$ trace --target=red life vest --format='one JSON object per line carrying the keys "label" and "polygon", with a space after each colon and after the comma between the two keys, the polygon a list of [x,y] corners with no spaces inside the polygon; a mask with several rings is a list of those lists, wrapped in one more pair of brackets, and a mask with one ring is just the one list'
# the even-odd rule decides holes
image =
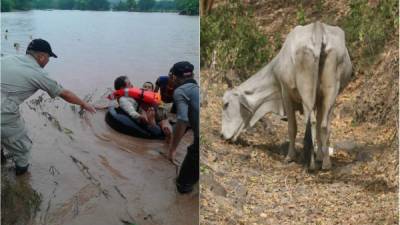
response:
{"label": "red life vest", "polygon": [[157,93],[150,91],[146,91],[140,88],[136,88],[134,87],[132,88],[128,88],[122,89],[115,91],[107,97],[111,100],[116,99],[118,99],[123,96],[130,97],[131,97],[140,102],[141,102],[152,105],[159,105],[161,102],[161,98],[159,93]]}

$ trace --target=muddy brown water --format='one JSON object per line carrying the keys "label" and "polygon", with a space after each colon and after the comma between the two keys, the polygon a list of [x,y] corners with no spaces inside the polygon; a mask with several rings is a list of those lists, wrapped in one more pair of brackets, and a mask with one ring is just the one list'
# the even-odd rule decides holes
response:
{"label": "muddy brown water", "polygon": [[[30,174],[21,179],[42,195],[41,207],[32,224],[39,225],[124,224],[124,221],[140,225],[155,224],[189,225],[198,223],[198,187],[190,195],[178,195],[174,185],[174,179],[177,174],[177,167],[167,160],[165,156],[168,146],[164,141],[139,139],[113,131],[104,121],[105,111],[100,109],[95,115],[79,114],[79,107],[74,107],[60,99],[50,100],[48,95],[40,91],[21,106],[33,145]],[[96,104],[106,104],[102,96],[108,88],[112,88],[112,82],[118,75],[128,75],[136,86],[147,80],[153,81],[159,76],[167,73],[174,62],[185,60],[191,61],[198,72],[199,38],[198,17],[181,16],[169,13],[88,12],[80,11],[37,11],[2,13],[2,31],[8,29],[7,39],[2,35],[2,54],[23,54],[30,37],[48,39],[59,58],[50,60],[46,68],[52,78],[58,81],[65,87]],[[192,134],[188,132],[179,146],[177,157],[178,165],[183,160],[187,146],[192,142]],[[13,48],[13,43],[20,43],[20,51]]]}
{"label": "muddy brown water", "polygon": [[[30,174],[21,178],[32,184],[32,188],[42,194],[42,204],[33,224],[72,224],[77,225],[82,224],[123,224],[122,221],[128,221],[137,224],[197,224],[198,218],[198,188],[192,193],[188,195],[181,195],[176,192],[174,180],[177,174],[178,167],[167,160],[165,156],[168,145],[163,140],[146,140],[118,133],[108,126],[104,121],[105,111],[99,110],[95,115],[85,114],[81,115],[78,110],[60,99],[54,100],[46,98],[38,104],[32,100],[23,105],[22,110],[33,144]],[[192,133],[188,132],[179,146],[177,157],[177,165],[181,163],[186,153],[186,148],[192,141]]]}

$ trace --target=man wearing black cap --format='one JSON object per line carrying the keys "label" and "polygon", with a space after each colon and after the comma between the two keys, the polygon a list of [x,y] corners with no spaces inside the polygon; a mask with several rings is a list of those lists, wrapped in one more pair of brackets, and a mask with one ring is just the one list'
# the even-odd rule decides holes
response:
{"label": "man wearing black cap", "polygon": [[50,45],[47,41],[40,39],[35,39],[29,45],[26,51],[26,55],[7,56],[1,59],[1,128],[1,151],[3,157],[3,148],[8,150],[14,158],[16,169],[16,174],[19,175],[23,174],[28,170],[30,154],[30,150],[32,146],[32,142],[27,133],[23,119],[20,114],[19,105],[32,95],[39,89],[46,91],[52,98],[59,96],[68,102],[79,105],[84,109],[94,114],[95,109],[90,105],[78,97],[72,92],[64,88],[55,81],[48,77],[48,73],[43,69],[49,61],[49,57],[57,57],[52,51]]}
{"label": "man wearing black cap", "polygon": [[175,155],[177,146],[182,138],[189,123],[190,124],[194,135],[194,142],[187,148],[187,153],[183,162],[176,181],[177,189],[179,193],[187,193],[192,191],[194,185],[199,179],[199,87],[197,83],[193,78],[194,76],[193,72],[194,66],[188,62],[184,61],[176,63],[172,68],[171,71],[177,86],[173,94],[174,104],[176,104],[177,114],[177,122],[175,130],[169,150],[169,157],[173,162]]}

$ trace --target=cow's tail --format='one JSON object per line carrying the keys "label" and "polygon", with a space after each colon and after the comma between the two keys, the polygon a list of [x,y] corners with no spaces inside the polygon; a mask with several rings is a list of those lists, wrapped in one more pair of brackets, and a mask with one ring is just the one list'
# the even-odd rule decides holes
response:
{"label": "cow's tail", "polygon": [[[314,73],[319,79],[319,76],[323,67],[324,57],[325,53],[326,39],[325,31],[322,23],[318,21],[316,22],[315,22],[313,26],[313,30],[312,41],[315,47],[315,51],[314,54],[317,59],[316,61],[317,65],[316,70]],[[315,80],[317,81],[315,85],[317,85],[318,81],[318,79]]]}
{"label": "cow's tail", "polygon": [[315,59],[312,73],[313,89],[312,87],[313,92],[312,94],[313,98],[311,111],[308,115],[306,126],[306,133],[304,137],[304,146],[306,163],[309,165],[311,170],[315,169],[314,156],[314,147],[316,136],[316,115],[314,109],[316,102],[316,98],[318,90],[318,86],[321,72],[322,72],[323,65],[326,40],[323,24],[319,22],[315,22],[312,29],[312,33],[313,53]]}

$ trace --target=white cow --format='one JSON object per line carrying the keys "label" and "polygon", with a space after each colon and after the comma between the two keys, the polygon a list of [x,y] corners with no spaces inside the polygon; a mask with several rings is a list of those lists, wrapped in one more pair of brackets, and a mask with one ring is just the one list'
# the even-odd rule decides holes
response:
{"label": "white cow", "polygon": [[[349,82],[352,72],[352,66],[345,42],[345,35],[343,29],[317,22],[304,26],[297,26],[288,35],[283,47],[275,58],[266,66],[239,86],[225,93],[223,99],[222,130],[222,136],[226,139],[236,139],[243,130],[252,126],[267,113],[271,112],[288,116],[288,130],[290,142],[289,149],[285,161],[292,161],[295,156],[295,141],[297,130],[295,114],[296,110],[302,111],[307,121],[311,121],[313,141],[316,139],[318,148],[317,155],[317,160],[322,161],[322,169],[331,169],[331,163],[328,150],[330,130],[329,126],[336,97],[345,85]],[[315,169],[314,153],[310,155],[310,170]]]}

